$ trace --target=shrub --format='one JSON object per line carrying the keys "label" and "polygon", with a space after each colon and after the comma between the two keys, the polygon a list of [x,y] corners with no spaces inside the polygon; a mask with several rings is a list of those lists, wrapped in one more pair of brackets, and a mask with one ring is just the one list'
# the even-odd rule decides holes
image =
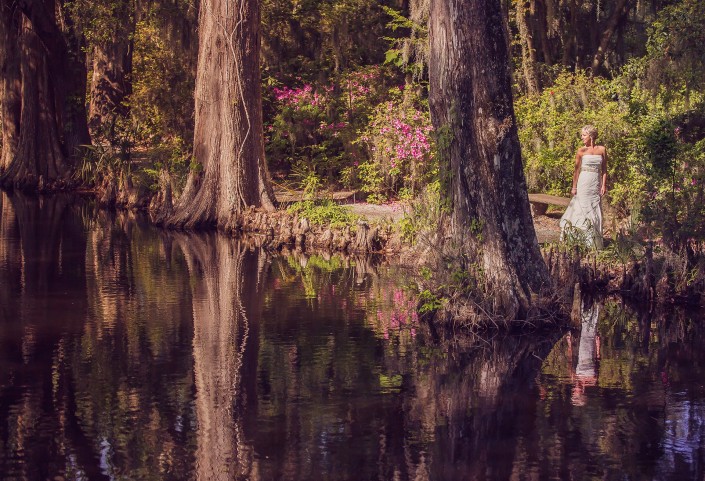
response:
{"label": "shrub", "polygon": [[[346,72],[321,85],[315,85],[296,77],[291,83],[297,86],[288,86],[273,80],[265,92],[265,110],[271,114],[265,126],[267,155],[272,169],[288,173],[294,168],[312,171],[321,176],[330,184],[340,182],[341,174],[356,162],[364,161],[364,155],[355,143],[358,131],[364,128],[374,107],[382,98],[389,75],[388,71],[378,66],[361,68]],[[356,178],[348,172],[346,178],[351,186],[356,183]]]}
{"label": "shrub", "polygon": [[428,110],[419,108],[410,98],[403,98],[399,89],[393,89],[393,99],[379,104],[374,111],[371,121],[359,139],[360,143],[366,147],[369,159],[359,166],[359,177],[364,191],[378,197],[397,196],[402,190],[413,196],[422,186],[431,181],[436,170],[433,153],[432,129]]}

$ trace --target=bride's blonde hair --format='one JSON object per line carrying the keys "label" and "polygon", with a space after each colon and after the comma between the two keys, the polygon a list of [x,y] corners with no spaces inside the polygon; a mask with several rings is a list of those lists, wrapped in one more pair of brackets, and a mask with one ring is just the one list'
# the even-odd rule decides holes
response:
{"label": "bride's blonde hair", "polygon": [[586,125],[581,129],[581,133],[587,133],[593,140],[593,141],[597,140],[598,132],[597,128],[592,125]]}

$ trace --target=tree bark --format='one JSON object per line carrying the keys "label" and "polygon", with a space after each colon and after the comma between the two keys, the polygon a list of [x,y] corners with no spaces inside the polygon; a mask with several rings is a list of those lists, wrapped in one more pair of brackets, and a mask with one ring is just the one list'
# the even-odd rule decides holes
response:
{"label": "tree bark", "polygon": [[236,230],[240,216],[246,207],[253,206],[274,210],[274,197],[265,162],[264,152],[259,58],[260,48],[260,13],[258,0],[239,0],[235,3],[206,0],[201,3],[199,15],[199,50],[195,94],[196,109],[193,158],[200,167],[191,171],[184,190],[167,225],[186,229],[215,226],[228,230]]}
{"label": "tree bark", "polygon": [[551,282],[540,252],[531,216],[512,99],[508,49],[505,41],[499,0],[464,0],[460,1],[432,0],[430,27],[430,101],[432,122],[439,136],[439,158],[447,184],[451,213],[451,237],[461,253],[477,260],[493,293],[496,312],[509,320],[525,316],[532,305],[532,296],[550,288]]}
{"label": "tree bark", "polygon": [[593,58],[592,65],[593,74],[601,65],[606,55],[610,50],[610,42],[623,18],[627,16],[631,7],[629,0],[619,0],[617,3],[601,36],[599,46]]}
{"label": "tree bark", "polygon": [[21,106],[21,92],[20,59],[18,46],[19,16],[17,11],[0,4],[0,103],[1,107],[0,118],[2,118],[2,150],[0,154],[0,175],[7,169],[17,152],[19,137]]}
{"label": "tree bark", "polygon": [[129,107],[124,101],[132,91],[131,77],[132,65],[133,42],[130,38],[134,32],[134,13],[131,8],[132,2],[121,0],[115,12],[117,18],[112,20],[114,25],[110,41],[100,43],[93,48],[93,71],[91,81],[91,90],[89,112],[88,116],[90,129],[93,136],[103,137],[113,144],[117,142],[115,129],[118,119],[129,117]]}
{"label": "tree bark", "polygon": [[40,41],[27,17],[23,17],[20,41],[21,55],[22,106],[20,121],[20,130],[16,155],[0,179],[0,183],[29,190],[43,189],[66,177],[70,168],[61,150],[53,92],[50,86],[48,60]]}
{"label": "tree bark", "polygon": [[17,151],[6,171],[0,178],[0,185],[14,185],[27,189],[51,190],[63,187],[69,180],[73,160],[79,153],[80,146],[90,144],[84,103],[86,88],[85,56],[81,50],[80,39],[73,32],[70,19],[62,9],[62,5],[52,0],[19,0],[11,5],[23,13],[20,40],[22,107]]}
{"label": "tree bark", "polygon": [[529,26],[529,9],[526,0],[520,0],[516,5],[516,18],[521,45],[522,57],[522,68],[528,93],[533,94],[539,93],[540,89],[537,73],[537,58],[532,31]]}

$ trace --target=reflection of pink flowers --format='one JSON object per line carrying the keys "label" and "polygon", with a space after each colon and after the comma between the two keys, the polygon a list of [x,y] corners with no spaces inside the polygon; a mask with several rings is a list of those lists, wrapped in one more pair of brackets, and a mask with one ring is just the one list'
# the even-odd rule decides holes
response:
{"label": "reflection of pink flowers", "polygon": [[376,326],[376,330],[384,339],[388,339],[393,336],[403,335],[405,333],[412,338],[416,336],[419,319],[416,310],[417,303],[416,298],[400,288],[394,288],[389,290],[386,299],[379,299],[384,306],[377,309],[374,315],[370,320]]}

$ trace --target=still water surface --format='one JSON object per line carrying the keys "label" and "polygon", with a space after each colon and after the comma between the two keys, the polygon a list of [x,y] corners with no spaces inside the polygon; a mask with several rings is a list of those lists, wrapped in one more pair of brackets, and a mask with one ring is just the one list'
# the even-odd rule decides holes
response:
{"label": "still water surface", "polygon": [[26,199],[0,193],[0,480],[116,479],[373,480],[704,479],[705,470],[705,333],[700,320],[684,313],[637,313],[615,302],[583,303],[582,328],[553,338],[499,336],[481,341],[437,342],[413,312],[414,302],[403,288],[403,270],[387,263],[374,267],[372,260],[310,255],[274,255],[217,235],[191,235],[162,232],[127,214],[110,215],[69,198]]}

